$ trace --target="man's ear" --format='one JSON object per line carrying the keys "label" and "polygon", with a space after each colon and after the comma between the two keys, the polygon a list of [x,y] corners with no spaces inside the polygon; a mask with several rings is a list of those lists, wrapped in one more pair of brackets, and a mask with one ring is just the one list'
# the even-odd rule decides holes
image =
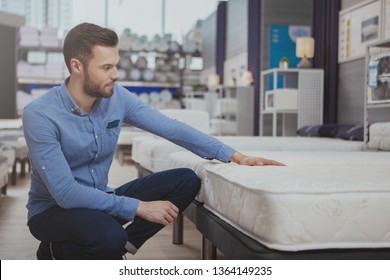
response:
{"label": "man's ear", "polygon": [[83,66],[81,62],[81,61],[77,60],[79,59],[72,58],[70,61],[70,65],[72,70],[72,73],[79,74],[81,74],[83,70]]}

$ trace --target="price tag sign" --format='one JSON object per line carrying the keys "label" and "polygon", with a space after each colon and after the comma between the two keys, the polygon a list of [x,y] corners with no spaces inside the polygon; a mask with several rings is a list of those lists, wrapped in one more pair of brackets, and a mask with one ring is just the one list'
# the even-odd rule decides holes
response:
{"label": "price tag sign", "polygon": [[378,86],[378,62],[376,61],[372,62],[371,61],[369,65],[369,69],[368,86],[371,88],[377,88]]}

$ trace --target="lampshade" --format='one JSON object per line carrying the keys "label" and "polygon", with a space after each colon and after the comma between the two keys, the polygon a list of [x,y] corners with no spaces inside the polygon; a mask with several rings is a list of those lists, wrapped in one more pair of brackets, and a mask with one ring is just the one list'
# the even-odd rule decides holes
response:
{"label": "lampshade", "polygon": [[298,37],[296,41],[296,56],[300,58],[312,58],[314,55],[314,39],[311,37]]}
{"label": "lampshade", "polygon": [[214,75],[210,75],[208,78],[208,86],[209,88],[213,88],[217,87],[220,83],[220,79],[219,75],[215,74]]}
{"label": "lampshade", "polygon": [[242,79],[241,83],[242,81],[242,86],[248,86],[252,85],[254,80],[253,75],[251,71],[248,70],[242,73],[241,81]]}

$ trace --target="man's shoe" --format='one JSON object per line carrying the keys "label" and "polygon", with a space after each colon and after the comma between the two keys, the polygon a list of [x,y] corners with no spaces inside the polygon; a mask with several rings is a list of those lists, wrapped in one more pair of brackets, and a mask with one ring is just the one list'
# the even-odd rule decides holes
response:
{"label": "man's shoe", "polygon": [[52,255],[52,251],[50,247],[51,243],[49,242],[41,242],[37,251],[36,255],[38,260],[52,260],[54,259]]}

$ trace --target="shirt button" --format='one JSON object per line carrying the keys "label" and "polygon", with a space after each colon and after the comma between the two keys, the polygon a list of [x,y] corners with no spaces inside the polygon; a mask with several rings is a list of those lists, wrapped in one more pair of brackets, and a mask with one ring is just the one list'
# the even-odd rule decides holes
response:
{"label": "shirt button", "polygon": [[47,168],[44,166],[42,166],[41,169],[44,170]]}
{"label": "shirt button", "polygon": [[95,135],[96,140],[98,137],[98,135]]}
{"label": "shirt button", "polygon": [[95,170],[91,169],[91,172],[94,173],[94,171]]}

